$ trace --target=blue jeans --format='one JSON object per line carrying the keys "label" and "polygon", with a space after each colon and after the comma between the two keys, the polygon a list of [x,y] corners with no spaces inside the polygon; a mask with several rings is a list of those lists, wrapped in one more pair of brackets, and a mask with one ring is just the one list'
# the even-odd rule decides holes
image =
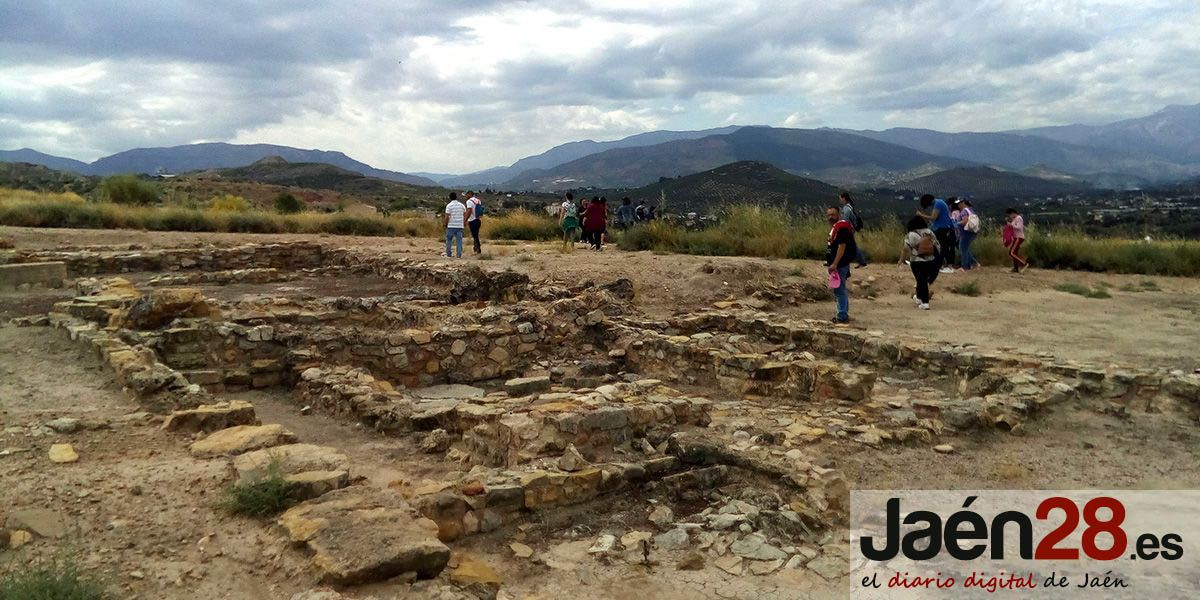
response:
{"label": "blue jeans", "polygon": [[457,245],[457,257],[461,258],[463,250],[463,228],[459,227],[460,228],[447,228],[446,233],[446,250],[445,255],[450,258],[451,254],[452,246],[452,241],[456,241]]}
{"label": "blue jeans", "polygon": [[849,303],[848,284],[848,280],[850,276],[850,268],[847,264],[846,266],[838,267],[837,270],[841,278],[841,283],[839,287],[834,290],[835,294],[837,310],[836,319],[843,321],[848,319]]}
{"label": "blue jeans", "polygon": [[977,236],[979,232],[971,232],[963,230],[959,241],[960,259],[960,266],[964,269],[972,269],[976,264],[976,260],[971,251],[971,245]]}

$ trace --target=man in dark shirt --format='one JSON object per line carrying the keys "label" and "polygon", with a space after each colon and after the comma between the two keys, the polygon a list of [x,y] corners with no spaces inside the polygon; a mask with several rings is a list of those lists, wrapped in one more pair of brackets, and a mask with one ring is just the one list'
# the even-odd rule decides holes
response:
{"label": "man in dark shirt", "polygon": [[830,207],[826,210],[828,223],[832,226],[827,244],[826,264],[831,275],[836,272],[840,279],[839,285],[834,289],[836,300],[837,313],[833,319],[833,323],[848,323],[849,316],[848,280],[850,276],[850,265],[856,256],[857,250],[853,227],[849,222],[841,218],[841,210],[837,207]]}

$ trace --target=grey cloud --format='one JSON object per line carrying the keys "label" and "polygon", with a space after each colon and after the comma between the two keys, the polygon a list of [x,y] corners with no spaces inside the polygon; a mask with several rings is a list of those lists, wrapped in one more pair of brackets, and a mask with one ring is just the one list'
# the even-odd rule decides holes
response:
{"label": "grey cloud", "polygon": [[[492,145],[487,165],[507,151],[536,150],[587,134],[589,138],[631,134],[640,123],[714,124],[737,110],[741,122],[767,122],[760,98],[794,98],[812,121],[853,112],[857,121],[904,125],[976,116],[984,126],[1007,128],[1029,124],[1015,121],[1111,114],[1157,103],[1200,101],[1184,82],[1200,77],[1199,48],[1185,33],[1200,26],[1195,2],[1160,2],[1152,8],[1107,3],[1098,9],[1085,0],[1037,4],[1017,0],[897,0],[889,2],[699,2],[686,6],[618,10],[601,1],[236,2],[0,0],[0,70],[103,62],[110,74],[86,87],[50,86],[19,98],[0,89],[0,147],[28,141],[46,143],[48,124],[70,124],[74,136],[40,149],[93,148],[108,152],[131,146],[230,138],[250,130],[311,115],[336,123],[347,111],[375,111],[366,120],[384,122],[417,114],[405,106],[437,106],[419,113],[426,121],[405,123],[414,148],[440,148],[446,142],[471,137]],[[457,22],[466,15],[482,22],[495,11],[519,9],[553,10],[560,25],[597,20],[651,30],[649,39],[610,28],[603,33],[579,30],[600,49],[578,60],[564,61],[557,48],[535,46],[538,32],[529,32],[530,54],[498,64],[486,82],[440,72],[411,58],[420,36],[452,43],[470,32]],[[704,108],[704,97],[746,98],[752,110]],[[143,101],[166,97],[170,103],[149,109],[138,108]],[[182,67],[194,79],[165,77],[163,72]]]}

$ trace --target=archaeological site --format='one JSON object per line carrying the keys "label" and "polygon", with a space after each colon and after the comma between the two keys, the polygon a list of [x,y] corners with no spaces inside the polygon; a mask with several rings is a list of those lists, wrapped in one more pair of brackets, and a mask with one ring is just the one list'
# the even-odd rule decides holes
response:
{"label": "archaeological site", "polygon": [[[338,245],[335,238],[217,243],[168,238],[154,245],[75,244],[64,234],[58,244],[0,250],[3,358],[0,373],[0,562],[11,566],[69,557],[106,580],[120,598],[442,599],[551,598],[844,598],[849,564],[849,490],[876,488],[1160,486],[1195,482],[1200,375],[1174,365],[1089,359],[1086,336],[1057,347],[1007,348],[988,338],[953,344],[896,327],[835,326],[795,307],[830,304],[826,291],[788,279],[768,266],[729,273],[724,262],[692,257],[678,262],[680,278],[708,277],[716,291],[670,308],[646,302],[664,285],[639,276],[637,264],[569,276],[514,260],[454,262],[410,251]],[[547,252],[538,261],[578,260]]]}

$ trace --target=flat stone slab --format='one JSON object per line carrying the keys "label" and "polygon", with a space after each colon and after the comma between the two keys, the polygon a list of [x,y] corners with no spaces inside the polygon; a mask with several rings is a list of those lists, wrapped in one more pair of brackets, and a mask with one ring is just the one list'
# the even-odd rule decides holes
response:
{"label": "flat stone slab", "polygon": [[210,432],[241,425],[259,425],[253,405],[245,401],[232,401],[208,405],[203,405],[193,409],[174,411],[163,422],[162,429],[170,431],[196,432],[201,431]]}
{"label": "flat stone slab", "polygon": [[426,399],[464,399],[481,398],[486,395],[486,391],[477,387],[459,384],[446,384],[414,389],[408,391],[409,394],[417,398]]}
{"label": "flat stone slab", "polygon": [[16,510],[9,513],[5,525],[7,529],[31,531],[41,537],[54,538],[60,538],[66,535],[67,531],[66,523],[60,514],[52,510],[35,508],[31,509]]}
{"label": "flat stone slab", "polygon": [[296,499],[303,500],[316,498],[329,492],[347,487],[349,483],[349,472],[344,471],[309,471],[288,475],[284,478]]}
{"label": "flat stone slab", "polygon": [[236,457],[233,463],[234,468],[241,482],[255,481],[267,475],[273,463],[277,465],[280,472],[285,476],[317,471],[349,471],[349,459],[334,448],[307,444],[290,444],[248,452]]}
{"label": "flat stone slab", "polygon": [[297,436],[278,424],[258,425],[241,425],[217,431],[191,445],[190,450],[193,455],[202,458],[239,455],[251,451],[297,442]]}
{"label": "flat stone slab", "polygon": [[331,492],[288,510],[278,520],[293,543],[304,544],[313,552],[313,564],[323,571],[323,582],[338,585],[352,585],[385,580],[403,573],[414,572],[421,578],[435,578],[445,567],[450,557],[450,549],[437,539],[438,526],[434,522],[421,516],[394,490],[360,486],[354,486]]}
{"label": "flat stone slab", "polygon": [[535,376],[533,377],[528,377],[509,379],[505,384],[505,391],[511,396],[523,396],[532,394],[537,392],[548,391],[551,387],[551,379],[547,376]]}

